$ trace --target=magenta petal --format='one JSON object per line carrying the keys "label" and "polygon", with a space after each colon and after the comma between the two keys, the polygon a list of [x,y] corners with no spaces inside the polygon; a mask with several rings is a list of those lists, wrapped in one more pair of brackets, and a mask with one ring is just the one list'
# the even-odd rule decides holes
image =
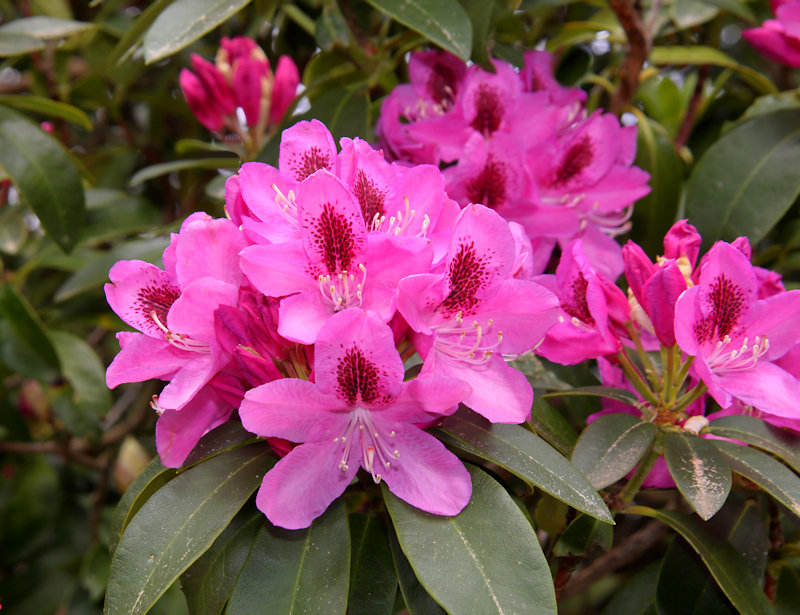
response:
{"label": "magenta petal", "polygon": [[332,303],[324,299],[318,291],[305,291],[282,299],[280,304],[278,333],[283,337],[291,341],[309,345],[314,343],[321,328],[335,312]]}
{"label": "magenta petal", "polygon": [[664,346],[671,346],[675,344],[674,322],[675,318],[675,306],[677,299],[686,288],[686,281],[678,265],[673,262],[669,262],[659,268],[645,285],[643,291],[645,299],[644,307],[650,318],[657,336]]}
{"label": "magenta petal", "polygon": [[245,429],[262,437],[279,437],[294,442],[321,440],[331,434],[331,441],[335,434],[343,431],[347,421],[347,412],[336,412],[344,408],[344,404],[333,395],[321,393],[316,384],[298,379],[281,379],[264,384],[248,391],[239,409],[240,418]]}
{"label": "magenta petal", "polygon": [[300,121],[284,131],[281,138],[279,158],[279,168],[282,173],[298,181],[302,181],[320,169],[333,170],[337,155],[336,148],[333,138],[323,123],[315,119],[310,121]]}
{"label": "magenta petal", "polygon": [[460,379],[449,377],[417,377],[404,384],[401,394],[392,406],[381,411],[381,415],[387,420],[401,422],[422,423],[432,419],[431,415],[449,415],[457,409],[459,403],[468,397],[471,393],[471,386]]}
{"label": "magenta petal", "polygon": [[176,272],[179,284],[182,289],[193,281],[203,277],[211,277],[237,286],[242,278],[238,266],[238,253],[248,245],[243,234],[229,219],[209,219],[207,220],[198,220],[182,226],[179,241],[176,247]]}
{"label": "magenta petal", "polygon": [[764,411],[777,416],[800,418],[800,409],[798,409],[798,399],[800,399],[800,382],[793,376],[776,365],[768,362],[760,361],[749,370],[733,371],[729,374],[724,373],[718,374],[720,385],[733,396],[745,403]]}
{"label": "magenta petal", "polygon": [[382,477],[391,492],[408,503],[422,510],[435,514],[452,516],[458,514],[470,500],[472,489],[471,480],[469,474],[460,460],[445,448],[441,442],[432,436],[412,426],[398,428],[394,444],[398,453],[396,461],[392,461],[392,467],[382,472]]}
{"label": "magenta petal", "polygon": [[300,241],[279,244],[251,246],[243,250],[240,256],[240,267],[250,281],[260,292],[269,297],[280,297],[307,290],[319,292],[319,281],[305,270],[308,268],[308,259]]}
{"label": "magenta petal", "polygon": [[163,465],[172,468],[180,467],[203,435],[228,420],[234,408],[221,400],[211,388],[207,387],[180,410],[165,410],[158,419],[156,426],[156,446]]}
{"label": "magenta petal", "polygon": [[769,343],[769,348],[762,360],[773,360],[784,355],[788,350],[796,345],[798,341],[798,327],[800,327],[800,289],[780,293],[766,299],[756,302],[751,313],[751,326],[752,336],[759,335],[768,339]]}
{"label": "magenta petal", "polygon": [[397,300],[397,309],[412,329],[430,336],[433,332],[429,325],[435,316],[436,310],[445,297],[442,291],[443,281],[443,276],[435,274],[421,274],[407,277],[399,281]]}
{"label": "magenta petal", "polygon": [[[106,383],[109,388],[114,388],[120,384],[131,382],[141,382],[154,378],[165,380],[171,378],[184,362],[188,353],[177,348],[164,340],[157,339],[140,334],[128,334],[136,337],[128,340],[109,366],[106,373]],[[127,335],[121,333],[117,336]]]}
{"label": "magenta petal", "polygon": [[300,78],[298,69],[291,57],[285,55],[281,55],[276,68],[273,86],[269,120],[271,125],[276,125],[280,122],[297,93],[297,87],[300,82]]}
{"label": "magenta petal", "polygon": [[166,324],[171,331],[211,345],[216,345],[216,339],[214,329],[214,311],[221,305],[227,305],[236,306],[238,297],[238,287],[234,285],[212,278],[203,278],[194,281],[185,288],[180,296],[173,304],[167,316]]}
{"label": "magenta petal", "polygon": [[352,447],[346,470],[339,468],[342,446],[331,440],[303,444],[295,448],[276,464],[265,476],[256,498],[256,505],[274,525],[288,529],[298,529],[308,527],[345,489],[355,475],[359,467],[356,453],[360,448]]}
{"label": "magenta petal", "polygon": [[168,311],[180,294],[178,286],[169,278],[168,274],[152,264],[142,261],[118,261],[108,273],[112,284],[106,284],[104,288],[107,300],[112,309],[123,321],[151,337],[164,339],[164,333],[153,318],[154,313],[162,324],[165,324]]}
{"label": "magenta petal", "polygon": [[192,399],[197,392],[209,381],[220,367],[220,358],[209,354],[185,352],[183,363],[159,396],[159,405],[166,409],[179,409]]}

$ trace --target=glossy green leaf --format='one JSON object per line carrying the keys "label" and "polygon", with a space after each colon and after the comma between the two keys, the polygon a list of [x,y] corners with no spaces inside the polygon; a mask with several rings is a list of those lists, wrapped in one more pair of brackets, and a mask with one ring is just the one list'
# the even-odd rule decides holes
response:
{"label": "glossy green leaf", "polygon": [[655,603],[655,595],[656,585],[659,573],[660,562],[656,560],[642,570],[638,572],[617,591],[602,611],[602,615],[659,615]]}
{"label": "glossy green leaf", "polygon": [[43,41],[36,37],[28,34],[5,32],[0,32],[0,57],[10,57],[22,55],[43,49],[45,45]]}
{"label": "glossy green leaf", "polygon": [[400,546],[395,532],[391,527],[389,533],[391,550],[398,581],[404,603],[410,615],[445,615],[445,612],[420,583]]}
{"label": "glossy green leaf", "polygon": [[203,436],[187,457],[183,465],[184,469],[231,449],[256,441],[257,437],[245,430],[238,418],[233,418],[215,428]]}
{"label": "glossy green leaf", "polygon": [[747,4],[739,0],[704,0],[702,1],[708,4],[714,6],[731,13],[742,19],[751,23],[757,21],[757,19]]}
{"label": "glossy green leaf", "polygon": [[595,546],[599,547],[605,551],[610,551],[612,547],[613,535],[613,530],[611,526],[587,515],[579,515],[567,527],[557,541],[552,552],[557,556],[573,555],[582,556],[586,554]]}
{"label": "glossy green leaf", "polygon": [[583,386],[541,395],[546,398],[578,396],[585,396],[600,397],[614,400],[636,407],[640,401],[635,394],[625,389],[613,387],[597,386]]}
{"label": "glossy green leaf", "polygon": [[96,28],[95,24],[46,16],[34,16],[14,20],[0,26],[0,35],[9,34],[18,34],[31,36],[43,40],[63,38],[86,30]]}
{"label": "glossy green leaf", "polygon": [[655,65],[710,65],[733,69],[739,73],[741,77],[759,92],[763,94],[774,93],[778,91],[774,84],[764,75],[750,68],[739,63],[723,52],[715,48],[699,45],[686,46],[655,47],[651,50],[650,61]]}
{"label": "glossy green leaf", "polygon": [[262,512],[247,508],[240,513],[214,542],[210,548],[181,576],[181,584],[191,615],[221,615],[238,579],[242,569],[254,545],[260,529],[264,526],[266,520]]}
{"label": "glossy green leaf", "polygon": [[147,181],[173,172],[194,169],[238,169],[240,165],[239,159],[234,157],[208,157],[210,158],[190,159],[185,159],[166,162],[149,166],[139,170],[129,180],[129,186],[134,187]]}
{"label": "glossy green leaf", "polygon": [[369,114],[369,101],[366,93],[355,90],[333,89],[327,91],[312,102],[310,110],[297,118],[297,120],[309,120],[315,117],[326,125],[337,142],[343,137],[348,137],[352,138],[358,136],[368,139],[371,133]]}
{"label": "glossy green leaf", "polygon": [[88,188],[86,192],[87,217],[81,238],[82,245],[103,245],[112,239],[143,232],[151,233],[163,223],[163,213],[159,208],[142,197],[131,195],[123,191],[106,188]]}
{"label": "glossy green leaf", "polygon": [[88,131],[92,131],[92,123],[89,117],[81,110],[69,104],[62,102],[38,96],[30,95],[0,95],[0,103],[25,111],[29,111],[50,117],[63,119],[79,126]]}
{"label": "glossy green leaf", "polygon": [[522,372],[527,378],[536,393],[542,390],[556,390],[560,391],[572,389],[571,385],[560,378],[550,370],[546,366],[542,359],[532,354],[527,354],[511,361],[511,366]]}
{"label": "glossy green leaf", "polygon": [[773,427],[760,418],[741,415],[731,415],[715,419],[703,432],[722,437],[742,441],[774,454],[783,460],[796,471],[800,473],[800,437],[784,430]]}
{"label": "glossy green leaf", "polygon": [[643,506],[630,506],[623,511],[628,514],[641,515],[657,519],[668,525],[682,536],[699,555],[723,591],[740,613],[751,615],[772,615],[772,609],[757,580],[749,571],[743,559],[729,543],[710,532],[693,517],[675,511],[658,510]]}
{"label": "glossy green leaf", "polygon": [[224,22],[247,5],[251,0],[176,0],[160,12],[144,37],[143,44],[146,64],[157,62],[176,53]]}
{"label": "glossy green leaf", "polygon": [[396,497],[382,484],[384,499],[401,547],[420,582],[450,615],[461,615],[501,613],[556,613],[555,593],[550,572],[533,528],[503,487],[478,468],[468,465],[473,483],[473,493],[469,504],[456,517],[444,517],[423,512]]}
{"label": "glossy green leaf", "polygon": [[83,436],[98,428],[100,418],[105,415],[111,406],[111,396],[105,380],[105,367],[93,349],[81,338],[63,331],[51,331],[49,335],[58,356],[62,373],[72,390],[69,396],[70,417],[68,421],[63,413],[58,412],[58,405],[54,404],[53,408],[65,423],[70,432],[76,435]]}
{"label": "glossy green leaf", "polygon": [[321,14],[315,22],[315,37],[321,49],[329,50],[338,45],[343,46],[347,45],[351,40],[351,34],[350,29],[339,8],[335,3],[329,3],[323,5]]}
{"label": "glossy green leaf", "polygon": [[336,502],[308,528],[300,530],[288,530],[274,527],[267,521],[260,531],[239,576],[226,611],[228,615],[260,615],[264,613],[279,613],[289,615],[342,615],[346,612],[350,563],[350,540],[347,515],[341,499]]}
{"label": "glossy green leaf", "polygon": [[401,23],[421,34],[437,45],[465,60],[469,60],[472,47],[472,29],[469,17],[463,7],[455,0],[367,0],[372,6]]}
{"label": "glossy green leaf", "polygon": [[732,477],[730,468],[724,457],[711,442],[690,433],[669,432],[664,439],[665,457],[668,469],[680,492],[702,519],[708,520],[718,511],[728,497],[732,484]]}
{"label": "glossy green leaf", "polygon": [[697,228],[707,246],[717,239],[731,240],[745,234],[753,245],[759,242],[790,207],[800,193],[800,177],[793,162],[800,154],[800,110],[788,110],[760,116],[737,126],[721,136],[705,153],[695,167],[686,187],[686,211],[690,220]]}
{"label": "glossy green leaf", "polygon": [[656,429],[651,423],[647,423],[629,414],[617,413],[602,416],[590,424],[581,434],[572,452],[572,463],[589,481],[598,490],[612,484],[623,477],[634,468],[642,456],[652,443],[655,436]]}
{"label": "glossy green leaf", "polygon": [[118,42],[112,51],[109,57],[109,64],[112,66],[119,65],[128,59],[139,46],[142,38],[153,22],[164,9],[175,0],[155,0],[139,15],[135,19],[133,23]]}
{"label": "glossy green leaf", "polygon": [[608,523],[613,523],[613,519],[605,504],[594,488],[572,465],[569,461],[543,440],[520,425],[492,423],[473,412],[463,409],[444,420],[439,429],[444,435],[444,440],[480,458],[490,461],[511,472],[532,486],[538,487],[556,498],[585,513]]}
{"label": "glossy green leaf", "polygon": [[398,586],[389,540],[384,518],[371,514],[350,514],[351,554],[351,573],[348,603],[348,615],[391,615]]}
{"label": "glossy green leaf", "polygon": [[176,475],[176,469],[166,468],[160,463],[160,458],[156,457],[152,460],[132,483],[128,487],[118,502],[111,519],[110,530],[109,549],[113,554],[123,532],[132,518],[149,498]]}
{"label": "glossy green leaf", "polygon": [[752,481],[789,509],[796,515],[800,516],[800,477],[778,461],[765,453],[751,447],[747,447],[724,441],[713,441],[716,448],[724,454],[733,470]]}
{"label": "glossy green leaf", "polygon": [[796,615],[797,607],[800,602],[800,572],[794,567],[790,565],[782,565],[780,569],[777,588],[774,605],[775,615]]}
{"label": "glossy green leaf", "polygon": [[45,327],[38,316],[25,297],[11,284],[2,284],[0,288],[0,314],[7,322],[19,340],[47,366],[53,368],[58,368],[59,364],[58,355]]}
{"label": "glossy green leaf", "polygon": [[258,486],[269,463],[269,449],[264,445],[253,445],[226,453],[181,473],[151,496],[131,520],[121,537],[112,561],[105,609],[107,615],[145,613],[169,587],[214,541]]}
{"label": "glossy green leaf", "polygon": [[58,141],[23,116],[8,108],[0,106],[0,163],[18,188],[22,196],[36,214],[50,237],[66,251],[70,250],[77,242],[85,217],[84,193],[79,173],[69,156]]}
{"label": "glossy green leaf", "polygon": [[578,434],[562,413],[555,408],[540,396],[535,396],[532,408],[529,424],[536,432],[561,453],[567,456],[571,455],[574,446],[578,438]]}
{"label": "glossy green leaf", "polygon": [[694,27],[711,20],[719,14],[719,10],[715,7],[701,0],[675,0],[670,7],[669,11],[671,19],[679,29],[686,29]]}

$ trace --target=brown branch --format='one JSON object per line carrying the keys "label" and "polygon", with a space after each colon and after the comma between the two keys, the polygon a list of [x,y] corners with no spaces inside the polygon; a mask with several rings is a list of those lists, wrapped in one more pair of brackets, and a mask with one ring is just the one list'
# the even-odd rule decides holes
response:
{"label": "brown branch", "polygon": [[619,84],[610,104],[610,111],[615,114],[619,114],[632,101],[639,82],[639,75],[643,65],[649,56],[650,46],[650,38],[641,18],[639,3],[635,0],[609,0],[609,5],[617,17],[628,39],[628,46],[625,59],[619,71]]}
{"label": "brown branch", "polygon": [[668,534],[668,528],[659,521],[651,521],[645,527],[631,535],[619,545],[584,568],[568,582],[564,585],[559,598],[566,598],[581,592],[595,582],[622,567],[636,560]]}
{"label": "brown branch", "polygon": [[704,83],[710,73],[708,65],[703,65],[698,72],[698,78],[693,95],[688,105],[686,113],[675,139],[674,146],[676,150],[680,150],[687,143],[696,119],[697,112],[702,101]]}

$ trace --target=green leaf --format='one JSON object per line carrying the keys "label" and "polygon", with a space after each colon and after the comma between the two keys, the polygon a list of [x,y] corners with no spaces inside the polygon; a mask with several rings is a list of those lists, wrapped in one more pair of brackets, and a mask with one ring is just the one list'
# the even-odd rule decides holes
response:
{"label": "green leaf", "polygon": [[770,604],[755,578],[749,571],[743,559],[729,543],[706,530],[702,524],[688,515],[668,510],[657,510],[643,506],[629,506],[623,511],[627,514],[637,514],[657,519],[668,525],[682,536],[699,555],[723,591],[740,613],[751,615],[772,615],[772,610]]}
{"label": "green leaf", "polygon": [[181,473],[150,497],[129,523],[120,540],[112,560],[105,610],[107,615],[145,613],[169,587],[214,541],[258,486],[270,462],[268,446],[252,445],[221,455]]}
{"label": "green leaf", "polygon": [[711,20],[719,14],[719,9],[705,2],[698,0],[676,0],[669,8],[670,17],[677,27],[682,30],[694,27]]}
{"label": "green leaf", "polygon": [[14,333],[27,349],[34,353],[47,367],[54,368],[59,368],[59,360],[54,346],[43,323],[23,295],[11,284],[2,284],[0,288],[0,313],[6,320]]}
{"label": "green leaf", "polygon": [[800,110],[788,110],[760,116],[737,126],[721,136],[702,156],[688,181],[686,191],[686,211],[703,238],[706,248],[718,239],[730,240],[745,234],[753,245],[759,242],[792,205],[800,192],[800,177],[793,162],[800,154]]}
{"label": "green leaf", "polygon": [[526,354],[510,362],[512,366],[524,374],[535,391],[542,390],[569,390],[573,386],[560,378],[546,367],[542,359],[532,354]]}
{"label": "green leaf", "polygon": [[147,500],[157,491],[176,476],[176,469],[166,468],[160,463],[160,458],[155,457],[128,487],[115,508],[111,519],[110,530],[109,549],[111,553],[115,551],[120,538],[131,519]]}
{"label": "green leaf", "polygon": [[472,47],[472,27],[467,13],[456,0],[366,0],[375,8],[424,36],[437,45],[466,61],[469,60]]}
{"label": "green leaf", "polygon": [[164,9],[171,4],[174,0],[155,0],[136,18],[114,48],[109,57],[109,66],[117,66],[126,61],[138,47],[143,36],[153,22]]}
{"label": "green leaf", "polygon": [[166,162],[153,165],[143,168],[136,172],[130,179],[128,183],[129,187],[133,187],[160,176],[178,171],[194,169],[238,169],[240,165],[240,160],[235,157],[208,157],[210,158],[192,159],[185,159]]}
{"label": "green leaf", "polygon": [[650,62],[655,65],[709,65],[730,68],[738,72],[744,80],[762,94],[776,93],[778,90],[769,78],[754,70],[737,62],[725,53],[717,49],[700,45],[687,46],[653,47],[650,56]]}
{"label": "green leaf", "polygon": [[96,28],[95,24],[46,16],[34,16],[15,20],[0,26],[0,35],[11,34],[25,35],[44,40],[63,38],[86,30]]}
{"label": "green leaf", "polygon": [[338,45],[344,46],[348,45],[351,39],[351,31],[338,6],[335,3],[323,4],[321,15],[315,20],[314,33],[317,43],[321,49],[329,50]]}
{"label": "green leaf", "polygon": [[85,217],[84,193],[79,172],[59,142],[23,116],[5,107],[0,106],[0,163],[17,187],[21,195],[33,210],[52,239],[66,251],[71,250],[77,242]]}
{"label": "green leaf", "polygon": [[553,553],[557,556],[565,556],[570,555],[582,556],[586,554],[596,545],[605,551],[610,551],[612,547],[613,535],[613,530],[611,526],[587,515],[580,515],[572,521],[559,538],[553,549]]}
{"label": "green leaf", "polygon": [[298,120],[309,120],[315,118],[321,121],[328,127],[336,142],[343,137],[354,137],[358,136],[369,140],[371,131],[369,116],[369,100],[366,93],[358,90],[333,89],[327,91],[313,101],[309,111],[296,118]]}
{"label": "green leaf", "polygon": [[64,422],[71,433],[80,436],[86,436],[90,432],[98,428],[100,418],[105,415],[111,406],[111,396],[105,380],[105,368],[94,350],[83,340],[69,333],[61,331],[50,331],[50,338],[53,343],[60,362],[62,372],[72,390],[69,400],[69,417],[58,412],[59,406],[54,404],[53,408]]}
{"label": "green leaf", "polygon": [[396,497],[382,484],[383,496],[401,547],[420,582],[450,615],[504,613],[556,613],[555,593],[550,572],[533,528],[504,488],[477,467],[468,466],[473,482],[472,499],[456,517],[444,517],[423,512]]}
{"label": "green leaf", "polygon": [[800,604],[800,573],[797,569],[790,565],[783,565],[780,569],[780,573],[778,579],[778,584],[774,603],[775,615],[796,615],[797,605]]}
{"label": "green leaf", "polygon": [[634,468],[642,456],[652,444],[656,431],[654,426],[631,415],[623,413],[615,413],[602,416],[590,424],[581,434],[572,452],[572,463],[589,481],[597,490],[607,487],[623,477]]}
{"label": "green leaf", "polygon": [[570,455],[578,438],[578,434],[563,414],[539,396],[535,396],[532,408],[531,417],[528,423],[536,432],[561,453],[568,456]]}
{"label": "green leaf", "polygon": [[45,45],[43,41],[31,35],[6,32],[0,32],[0,57],[11,57],[25,54],[44,49]]}
{"label": "green leaf", "polygon": [[176,0],[158,14],[145,36],[143,44],[146,64],[152,64],[170,56],[184,48],[224,22],[247,5],[251,0]]}
{"label": "green leaf", "polygon": [[710,5],[714,6],[731,13],[744,20],[752,23],[758,21],[757,19],[749,7],[744,3],[738,0],[701,0]]}
{"label": "green leaf", "polygon": [[709,519],[721,508],[728,496],[732,485],[732,477],[730,468],[724,457],[711,442],[692,434],[671,432],[665,436],[664,444],[667,467],[679,490],[699,516],[705,520]]}
{"label": "green leaf", "polygon": [[220,615],[234,588],[240,573],[253,547],[259,531],[264,525],[265,519],[262,512],[244,509],[231,523],[215,541],[212,546],[181,576],[182,588],[192,615]]}
{"label": "green leaf", "polygon": [[639,400],[635,394],[625,389],[613,387],[599,386],[584,386],[582,387],[577,387],[566,390],[543,394],[542,397],[546,398],[579,396],[592,396],[615,400],[626,404],[635,407],[639,404]]}
{"label": "green leaf", "polygon": [[26,95],[0,95],[0,103],[25,111],[29,111],[51,117],[60,118],[75,124],[83,128],[88,131],[92,131],[92,123],[89,117],[81,110],[69,104],[37,96],[25,94]]}
{"label": "green leaf", "polygon": [[766,454],[754,448],[723,441],[713,441],[718,450],[722,452],[733,470],[755,483],[790,510],[796,515],[800,516],[800,477],[778,461]]}
{"label": "green leaf", "polygon": [[473,412],[464,409],[445,419],[438,430],[444,434],[444,440],[480,458],[490,461],[511,472],[530,485],[535,486],[573,507],[604,522],[613,524],[613,519],[604,502],[587,480],[574,468],[570,462],[543,440],[520,425],[494,424]]}
{"label": "green leaf", "polygon": [[659,615],[655,605],[655,592],[659,571],[660,562],[656,561],[637,573],[618,590],[602,611],[602,615]]}
{"label": "green leaf", "polygon": [[231,449],[250,443],[257,438],[251,433],[246,431],[237,417],[220,425],[204,435],[187,457],[183,465],[184,469]]}
{"label": "green leaf", "polygon": [[796,471],[800,473],[800,436],[788,432],[771,426],[763,420],[755,417],[740,415],[731,415],[715,419],[710,425],[703,429],[703,433],[707,433],[735,440],[742,441],[774,454],[783,460]]}
{"label": "green leaf", "polygon": [[308,528],[300,530],[289,530],[273,527],[267,520],[260,531],[239,576],[227,609],[228,615],[260,615],[264,613],[279,613],[289,615],[329,615],[344,614],[347,608],[348,585],[350,565],[350,540],[347,516],[343,502],[340,498]]}
{"label": "green leaf", "polygon": [[446,615],[444,611],[419,582],[408,560],[400,547],[396,534],[391,527],[389,533],[391,550],[398,581],[401,590],[404,603],[410,615]]}
{"label": "green leaf", "polygon": [[395,572],[385,521],[375,514],[350,514],[350,530],[352,546],[351,563],[351,575],[348,602],[348,615],[391,615],[397,591],[398,581]]}

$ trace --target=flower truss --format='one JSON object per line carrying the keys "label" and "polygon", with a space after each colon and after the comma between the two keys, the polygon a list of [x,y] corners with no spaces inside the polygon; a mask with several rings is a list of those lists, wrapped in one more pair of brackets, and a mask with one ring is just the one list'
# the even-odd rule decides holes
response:
{"label": "flower truss", "polygon": [[[284,456],[266,476],[256,503],[274,524],[288,528],[307,527],[346,488],[361,467],[409,504],[436,514],[455,515],[470,501],[471,478],[457,458],[424,429],[453,413],[462,402],[493,422],[520,423],[529,418],[533,392],[526,378],[506,361],[538,345],[558,316],[557,295],[533,279],[532,248],[522,229],[481,204],[461,207],[445,194],[442,172],[432,165],[406,166],[390,162],[360,139],[342,139],[339,152],[327,128],[318,121],[300,122],[283,133],[278,167],[248,162],[226,184],[226,220],[195,214],[188,218],[163,254],[164,269],[139,261],[122,261],[113,267],[105,294],[116,313],[138,332],[119,332],[121,350],[107,372],[108,386],[157,378],[170,382],[152,403],[160,414],[156,430],[158,450],[165,466],[180,467],[200,437],[238,411],[244,428],[271,440]],[[404,381],[404,360],[419,356],[423,364],[417,376]]]}

